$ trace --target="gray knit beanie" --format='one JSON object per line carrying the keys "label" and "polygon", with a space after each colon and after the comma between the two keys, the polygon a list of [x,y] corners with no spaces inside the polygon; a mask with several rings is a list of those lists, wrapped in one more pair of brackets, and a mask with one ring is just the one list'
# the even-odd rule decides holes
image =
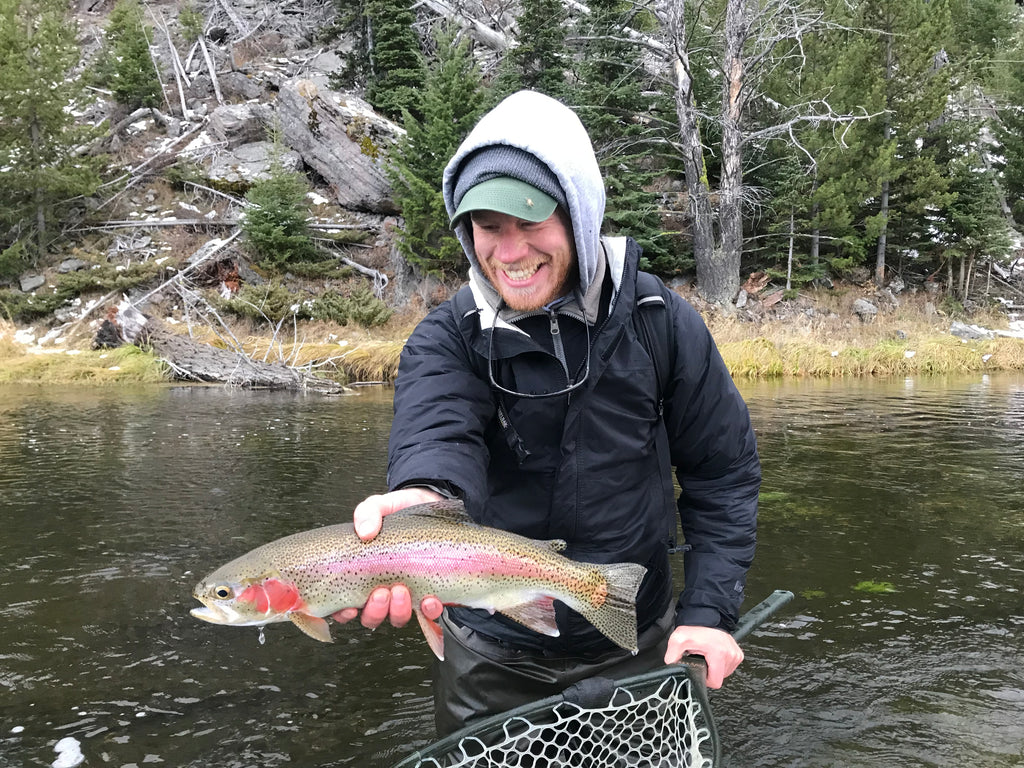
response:
{"label": "gray knit beanie", "polygon": [[529,184],[552,197],[565,211],[569,210],[565,193],[554,174],[546,164],[529,152],[510,145],[495,144],[486,146],[467,157],[460,167],[453,194],[454,204],[457,209],[467,191],[478,184],[499,177],[511,177]]}

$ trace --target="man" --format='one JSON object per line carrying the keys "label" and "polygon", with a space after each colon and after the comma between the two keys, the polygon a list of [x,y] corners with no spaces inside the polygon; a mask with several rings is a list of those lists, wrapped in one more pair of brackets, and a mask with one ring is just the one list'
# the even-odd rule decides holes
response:
{"label": "man", "polygon": [[[696,652],[707,658],[709,686],[718,688],[743,658],[731,635],[754,550],[760,467],[748,412],[698,314],[678,296],[662,288],[661,329],[669,312],[673,348],[665,391],[661,391],[655,353],[643,344],[637,286],[639,248],[631,239],[600,237],[606,195],[586,130],[571,110],[540,93],[516,92],[483,117],[448,164],[442,181],[446,206],[470,263],[471,296],[465,292],[430,313],[414,331],[403,352],[395,388],[395,415],[389,447],[389,493],[368,497],[353,512],[357,534],[373,539],[384,516],[412,504],[458,496],[476,521],[538,539],[565,539],[567,557],[588,562],[636,562],[648,568],[637,597],[639,651],[635,656],[613,645],[578,614],[556,602],[559,637],[543,636],[498,614],[461,607],[451,607],[443,618],[446,658],[435,671],[435,717],[440,735],[451,733],[472,718],[501,711],[556,693],[581,679],[597,675],[626,677]],[[411,597],[404,585],[377,588],[362,611],[362,624],[373,628],[387,619],[399,626],[411,619]],[[676,603],[672,588],[666,520],[675,520],[671,465],[683,490],[677,502],[685,539],[685,589]],[[418,606],[430,619],[440,617],[443,607],[429,595]],[[343,622],[359,614],[351,608],[336,615]]]}

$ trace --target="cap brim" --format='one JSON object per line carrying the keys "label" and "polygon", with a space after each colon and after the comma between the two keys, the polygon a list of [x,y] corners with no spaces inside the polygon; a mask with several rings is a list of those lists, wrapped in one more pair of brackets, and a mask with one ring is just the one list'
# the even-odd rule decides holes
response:
{"label": "cap brim", "polygon": [[558,202],[548,194],[525,182],[509,177],[498,177],[473,186],[465,193],[451,221],[453,227],[464,214],[482,210],[494,211],[532,222],[540,222],[549,218],[554,212]]}

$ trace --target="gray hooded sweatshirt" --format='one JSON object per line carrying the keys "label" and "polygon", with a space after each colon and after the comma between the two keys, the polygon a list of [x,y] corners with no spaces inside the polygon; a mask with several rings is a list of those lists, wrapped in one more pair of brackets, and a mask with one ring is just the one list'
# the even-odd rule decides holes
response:
{"label": "gray hooded sweatshirt", "polygon": [[[602,238],[600,234],[606,198],[600,171],[589,136],[576,114],[557,100],[534,91],[520,91],[508,97],[483,117],[463,142],[445,169],[443,180],[443,196],[449,216],[453,216],[458,204],[453,195],[464,160],[486,146],[507,145],[529,152],[550,168],[564,191],[572,226],[580,278],[579,292],[585,299],[587,320],[594,322],[596,299],[606,264],[612,275],[614,286],[618,287],[624,260],[625,238]],[[481,271],[467,220],[463,217],[454,229],[471,264],[470,281],[478,304],[484,311],[480,324],[489,324],[488,310],[493,312],[498,296]]]}

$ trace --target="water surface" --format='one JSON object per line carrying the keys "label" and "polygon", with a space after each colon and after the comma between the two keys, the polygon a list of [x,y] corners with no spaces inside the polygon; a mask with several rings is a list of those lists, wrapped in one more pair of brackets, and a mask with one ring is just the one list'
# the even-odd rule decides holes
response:
{"label": "water surface", "polygon": [[[263,542],[297,530],[348,519],[357,501],[383,488],[391,401],[386,388],[338,398],[198,387],[131,389],[5,388],[0,397],[0,766],[49,766],[57,739],[77,737],[90,766],[388,766],[431,739],[429,652],[417,628],[366,630],[334,625],[335,645],[317,644],[286,623],[268,627],[261,645],[257,629],[211,626],[189,617],[193,584],[215,566]],[[780,587],[798,594],[782,615],[744,643],[748,660],[712,700],[729,766],[1024,766],[1024,563],[1024,377],[1010,376],[944,380],[764,383],[746,387],[765,467],[758,557],[749,582],[750,604]]]}

